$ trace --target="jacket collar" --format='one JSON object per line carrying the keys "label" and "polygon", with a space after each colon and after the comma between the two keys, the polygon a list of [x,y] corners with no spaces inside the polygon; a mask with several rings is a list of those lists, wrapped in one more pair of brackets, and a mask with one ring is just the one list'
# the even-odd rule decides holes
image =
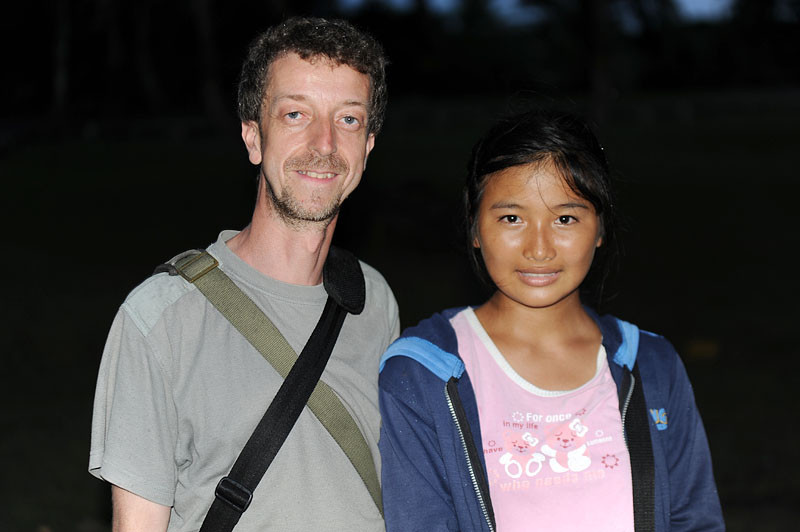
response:
{"label": "jacket collar", "polygon": [[[416,359],[431,370],[437,366],[432,359],[446,362],[437,372],[444,381],[451,376],[459,377],[464,368],[458,356],[458,344],[455,332],[449,322],[451,318],[466,307],[459,307],[445,310],[403,331],[401,338],[396,341],[383,356],[381,362],[381,369],[389,357],[401,355]],[[639,332],[637,327],[609,315],[601,316],[589,307],[584,307],[587,312],[598,325],[603,338],[602,342],[606,350],[610,367],[617,381],[624,367],[631,371],[636,360]],[[419,338],[425,342],[419,344]]]}

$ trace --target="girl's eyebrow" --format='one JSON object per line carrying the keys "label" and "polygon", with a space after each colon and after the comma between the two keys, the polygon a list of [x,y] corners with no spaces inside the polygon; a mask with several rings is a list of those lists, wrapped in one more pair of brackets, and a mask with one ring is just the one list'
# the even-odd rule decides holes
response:
{"label": "girl's eyebrow", "polygon": [[519,204],[513,203],[514,202],[500,200],[489,207],[490,210],[495,209],[518,209],[523,207]]}
{"label": "girl's eyebrow", "polygon": [[[489,207],[490,210],[499,209],[519,209],[524,208],[519,204],[515,203],[511,201],[500,200]],[[588,209],[590,208],[587,204],[578,202],[569,202],[557,205],[556,204],[555,208],[564,209]]]}
{"label": "girl's eyebrow", "polygon": [[574,202],[566,202],[568,203],[561,204],[557,206],[557,208],[572,209],[572,208],[589,209],[588,205],[584,203]]}

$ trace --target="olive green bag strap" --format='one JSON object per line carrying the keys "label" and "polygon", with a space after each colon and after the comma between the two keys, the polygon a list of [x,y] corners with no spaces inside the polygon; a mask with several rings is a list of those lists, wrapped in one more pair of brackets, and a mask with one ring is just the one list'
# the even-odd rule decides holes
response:
{"label": "olive green bag strap", "polygon": [[[178,257],[174,264],[177,273],[196,286],[212,304],[262,355],[284,379],[292,368],[298,356],[272,322],[242,290],[219,268],[217,260],[206,251]],[[323,381],[319,379],[306,404],[345,453],[363,481],[379,511],[383,515],[379,480],[370,450],[359,428],[332,388]],[[341,280],[342,275],[329,267],[326,261],[325,283],[328,294],[347,310],[357,314],[363,307],[363,287],[359,302],[347,304],[354,299],[353,294],[333,285],[346,283],[329,283],[329,279]],[[355,257],[340,249],[332,247],[328,259],[347,257],[350,262],[355,261],[363,285],[363,275]]]}

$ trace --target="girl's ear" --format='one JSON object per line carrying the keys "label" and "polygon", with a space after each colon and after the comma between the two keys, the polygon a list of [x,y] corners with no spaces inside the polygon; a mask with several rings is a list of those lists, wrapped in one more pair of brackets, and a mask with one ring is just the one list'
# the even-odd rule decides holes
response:
{"label": "girl's ear", "polygon": [[475,248],[480,249],[481,246],[475,220],[471,217],[469,217],[469,223],[471,228],[471,232],[473,236],[472,245]]}
{"label": "girl's ear", "polygon": [[480,249],[481,245],[480,246],[480,241],[477,235],[475,236],[474,236],[472,244],[474,248]]}
{"label": "girl's ear", "polygon": [[599,225],[598,235],[596,244],[596,248],[598,248],[602,246],[604,238],[604,225],[602,219],[603,218],[598,217]]}

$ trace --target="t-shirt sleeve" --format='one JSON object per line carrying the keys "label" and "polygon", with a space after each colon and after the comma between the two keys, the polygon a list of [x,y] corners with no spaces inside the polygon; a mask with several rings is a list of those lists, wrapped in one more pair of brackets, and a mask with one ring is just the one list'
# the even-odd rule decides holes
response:
{"label": "t-shirt sleeve", "polygon": [[389,309],[389,333],[390,335],[388,341],[387,346],[399,337],[401,326],[399,316],[399,310],[398,305],[390,289],[389,291],[390,299],[388,307]]}
{"label": "t-shirt sleeve", "polygon": [[176,447],[177,427],[175,407],[172,398],[170,380],[158,358],[158,352],[125,310],[121,309],[115,318],[108,336],[101,362],[94,401],[89,464],[89,473],[158,504],[172,506],[177,475],[174,456]]}
{"label": "t-shirt sleeve", "polygon": [[398,304],[392,290],[382,275],[376,270],[363,262],[361,263],[367,285],[367,296],[372,302],[370,306],[382,313],[386,320],[385,323],[386,326],[384,339],[384,345],[381,350],[381,354],[386,347],[399,337],[401,328]]}

